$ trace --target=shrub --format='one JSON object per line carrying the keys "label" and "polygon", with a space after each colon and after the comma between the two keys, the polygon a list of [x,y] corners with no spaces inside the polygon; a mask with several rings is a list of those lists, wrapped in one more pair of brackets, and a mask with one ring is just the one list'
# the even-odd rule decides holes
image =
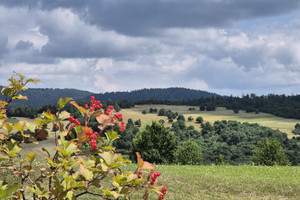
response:
{"label": "shrub", "polygon": [[[9,183],[5,181],[5,177],[1,177],[0,182],[0,199],[76,199],[81,196],[88,195],[96,196],[103,199],[128,199],[132,190],[145,191],[144,199],[147,199],[150,189],[156,192],[162,200],[167,188],[155,181],[161,172],[155,172],[153,165],[143,160],[137,151],[137,169],[133,172],[129,171],[127,172],[123,171],[121,167],[130,161],[115,153],[115,149],[112,145],[113,141],[121,137],[118,133],[112,130],[106,132],[106,128],[116,125],[123,131],[125,127],[124,122],[120,121],[122,114],[118,113],[113,113],[114,107],[108,104],[108,109],[104,112],[100,105],[100,101],[95,101],[95,97],[91,97],[91,102],[83,107],[79,105],[70,98],[59,99],[57,106],[58,111],[55,115],[49,110],[42,112],[42,117],[38,119],[33,119],[36,125],[25,121],[14,123],[7,123],[6,106],[16,99],[26,99],[28,98],[17,93],[26,89],[25,85],[31,82],[38,83],[39,79],[25,79],[25,76],[16,73],[8,80],[12,83],[9,86],[2,88],[1,93],[6,97],[7,101],[0,101],[0,169],[6,172],[11,172],[10,176],[17,176],[14,180]],[[32,141],[36,142],[36,138],[32,137],[30,132],[34,132],[36,128],[43,130],[50,123],[58,127],[55,131],[54,135],[56,150],[55,154],[51,156],[45,148],[41,148],[49,155],[44,159],[46,164],[43,168],[37,169],[37,159],[41,157],[36,153],[28,153],[23,157],[20,156],[22,149],[19,145],[25,141]],[[84,118],[84,122],[81,123],[62,108],[69,103],[78,109]],[[100,132],[94,132],[92,128],[88,126],[89,122],[92,117],[96,117]],[[14,127],[18,130],[20,142],[9,137]],[[68,127],[64,125],[63,121],[67,121]]]}
{"label": "shrub", "polygon": [[201,149],[196,142],[195,142],[191,140],[184,142],[183,146],[178,148],[176,155],[177,160],[180,164],[187,165],[195,165],[200,164],[203,158],[202,154]]}
{"label": "shrub", "polygon": [[164,127],[164,125],[155,121],[153,121],[151,125],[146,125],[145,129],[138,133],[133,140],[133,148],[131,152],[131,157],[134,161],[135,157],[135,152],[140,152],[143,158],[150,162],[159,163],[164,163],[168,164],[173,163],[177,144],[176,145],[176,140],[174,134]]}
{"label": "shrub", "polygon": [[257,146],[254,151],[253,158],[253,162],[258,165],[265,165],[269,166],[278,165],[288,165],[289,161],[285,153],[285,152],[280,143],[277,139],[262,138],[261,141],[258,142]]}

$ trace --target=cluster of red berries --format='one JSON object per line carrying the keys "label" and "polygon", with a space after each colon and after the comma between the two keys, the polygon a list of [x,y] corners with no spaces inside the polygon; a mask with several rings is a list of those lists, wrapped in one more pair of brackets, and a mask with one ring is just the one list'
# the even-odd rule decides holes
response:
{"label": "cluster of red berries", "polygon": [[156,180],[157,177],[161,175],[161,172],[155,172],[153,176],[150,177],[152,181],[151,182],[150,184],[153,185]]}
{"label": "cluster of red berries", "polygon": [[108,109],[106,111],[106,115],[109,115],[110,113],[114,108],[114,107],[110,105],[109,107],[108,105]]}
{"label": "cluster of red berries", "polygon": [[76,125],[80,125],[80,122],[76,119],[71,116],[68,118],[72,123],[75,123]]}
{"label": "cluster of red berries", "polygon": [[[90,110],[93,111],[96,109],[98,109],[102,108],[103,105],[102,105],[100,101],[95,101],[95,97],[93,96],[91,96],[91,103]],[[88,103],[87,105],[86,103],[84,107],[87,109],[89,107]]]}
{"label": "cluster of red berries", "polygon": [[90,140],[92,141],[89,142],[93,150],[95,150],[97,148],[97,144],[96,141],[98,133],[96,132],[93,133],[92,131],[86,131],[86,135],[88,135]]}
{"label": "cluster of red berries", "polygon": [[163,196],[166,195],[167,187],[163,187],[163,193],[159,196],[159,200],[161,200],[165,197]]}
{"label": "cluster of red berries", "polygon": [[125,130],[125,122],[123,121],[121,121],[121,125],[120,130],[123,131]]}
{"label": "cluster of red berries", "polygon": [[117,113],[114,115],[115,117],[116,118],[119,120],[121,119],[122,115],[122,113]]}

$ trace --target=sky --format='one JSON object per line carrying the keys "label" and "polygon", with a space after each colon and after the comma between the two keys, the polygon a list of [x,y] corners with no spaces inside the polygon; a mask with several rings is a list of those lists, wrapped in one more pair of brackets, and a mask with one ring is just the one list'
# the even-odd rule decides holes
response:
{"label": "sky", "polygon": [[14,71],[22,74],[29,78],[38,78],[43,81],[36,87],[45,88],[74,88],[99,93],[115,91],[129,91],[146,88],[182,87],[212,92],[223,95],[240,95],[254,93],[258,95],[277,94],[300,94],[300,0],[157,0],[13,0],[0,0],[0,85],[8,85],[8,79]]}

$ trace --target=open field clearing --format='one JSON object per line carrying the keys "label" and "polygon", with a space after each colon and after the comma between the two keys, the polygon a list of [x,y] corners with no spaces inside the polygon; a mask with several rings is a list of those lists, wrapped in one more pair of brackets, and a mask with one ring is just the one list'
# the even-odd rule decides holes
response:
{"label": "open field clearing", "polygon": [[[217,108],[216,111],[200,111],[198,107],[195,107],[196,110],[188,110],[193,106],[186,106],[152,105],[137,105],[133,108],[129,109],[122,109],[121,111],[123,114],[125,122],[131,117],[134,121],[141,119],[143,125],[151,123],[152,119],[158,121],[162,119],[166,122],[165,125],[170,127],[172,123],[168,123],[168,120],[166,116],[159,116],[156,114],[148,113],[150,108],[158,108],[156,109],[164,108],[173,112],[178,112],[179,114],[183,114],[186,120],[186,126],[192,125],[198,130],[200,130],[200,125],[195,121],[198,116],[202,116],[205,122],[213,123],[218,120],[234,120],[242,122],[255,123],[275,129],[278,129],[283,132],[287,133],[290,138],[293,137],[292,131],[294,128],[295,124],[300,122],[300,120],[294,119],[289,119],[275,116],[270,114],[264,113],[254,114],[256,113],[247,113],[244,111],[240,111],[237,115],[231,110],[226,109],[221,107]],[[195,119],[190,122],[186,119],[191,116]],[[143,109],[147,111],[147,114],[142,114]]]}

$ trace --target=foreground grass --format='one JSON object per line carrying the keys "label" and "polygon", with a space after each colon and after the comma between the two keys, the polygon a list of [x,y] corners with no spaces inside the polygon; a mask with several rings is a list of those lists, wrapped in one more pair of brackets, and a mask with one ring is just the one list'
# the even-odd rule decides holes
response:
{"label": "foreground grass", "polygon": [[172,165],[168,166],[164,165],[158,165],[156,169],[162,172],[162,175],[159,180],[169,188],[165,199],[186,199],[190,200],[207,199],[299,199],[300,195],[300,167],[286,167],[246,166],[176,166]]}
{"label": "foreground grass", "polygon": [[[177,200],[222,199],[235,199],[233,200],[248,199],[299,199],[300,195],[300,167],[281,167],[277,166],[273,167],[261,166],[187,166],[165,165],[156,165],[158,171],[162,172],[159,182],[163,183],[167,188],[167,194],[164,199],[173,200]],[[140,194],[135,193],[131,196],[133,200],[142,199],[142,191]],[[157,195],[151,192],[149,199],[158,199]],[[98,199],[91,196],[79,198],[81,199],[91,199],[89,200]],[[130,170],[134,170],[135,165],[130,165],[126,167]]]}
{"label": "foreground grass", "polygon": [[[213,123],[218,120],[235,120],[240,122],[257,123],[263,126],[269,127],[273,129],[277,129],[288,134],[289,138],[293,137],[292,131],[294,128],[295,124],[300,122],[299,120],[295,119],[289,119],[275,116],[270,114],[264,113],[257,113],[259,114],[251,113],[247,113],[244,111],[240,111],[236,115],[232,110],[228,110],[219,106],[215,111],[200,111],[198,107],[194,107],[196,110],[188,110],[193,106],[185,106],[163,105],[136,105],[135,107],[128,109],[122,109],[123,116],[125,121],[131,118],[135,121],[141,118],[142,126],[146,124],[150,124],[152,120],[158,121],[161,119],[165,121],[165,126],[171,126],[171,123],[168,123],[168,120],[166,116],[159,116],[156,114],[148,113],[144,115],[141,111],[145,110],[148,112],[150,108],[158,108],[156,109],[164,108],[173,112],[177,112],[185,116],[187,126],[192,125],[194,126],[196,130],[200,130],[200,124],[196,123],[196,119],[198,116],[202,116],[205,122]],[[195,119],[189,123],[187,120],[190,115]]]}

